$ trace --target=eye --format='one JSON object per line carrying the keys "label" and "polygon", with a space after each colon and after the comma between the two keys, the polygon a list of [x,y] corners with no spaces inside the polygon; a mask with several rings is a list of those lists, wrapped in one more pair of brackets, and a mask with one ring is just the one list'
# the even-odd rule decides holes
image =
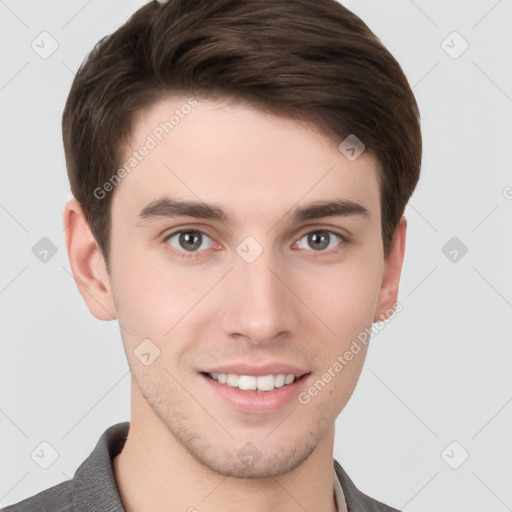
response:
{"label": "eye", "polygon": [[329,230],[316,230],[308,233],[301,237],[297,243],[300,248],[311,248],[315,251],[323,251],[334,248],[344,240],[342,236]]}
{"label": "eye", "polygon": [[175,249],[181,252],[195,252],[212,247],[213,241],[208,235],[198,230],[181,230],[173,233],[166,238],[166,241]]}

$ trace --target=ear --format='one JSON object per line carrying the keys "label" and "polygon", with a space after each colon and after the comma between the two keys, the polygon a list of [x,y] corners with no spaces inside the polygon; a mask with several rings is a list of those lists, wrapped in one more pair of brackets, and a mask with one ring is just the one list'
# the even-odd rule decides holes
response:
{"label": "ear", "polygon": [[80,293],[92,315],[101,320],[112,320],[117,317],[112,292],[110,280],[102,253],[92,233],[81,208],[75,198],[66,203],[63,215],[63,221],[65,232],[65,243],[72,272]]}
{"label": "ear", "polygon": [[405,217],[402,217],[394,233],[388,258],[386,259],[385,263],[380,291],[374,317],[374,322],[384,321],[391,314],[397,301],[400,278],[405,249],[407,222]]}

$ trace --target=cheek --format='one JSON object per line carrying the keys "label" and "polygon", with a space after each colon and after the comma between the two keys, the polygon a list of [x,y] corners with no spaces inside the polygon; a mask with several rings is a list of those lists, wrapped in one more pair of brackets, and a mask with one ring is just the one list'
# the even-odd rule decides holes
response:
{"label": "cheek", "polygon": [[163,251],[149,251],[139,250],[118,245],[112,252],[112,286],[118,319],[128,330],[135,340],[147,337],[162,341],[172,335],[169,331],[177,324],[187,324],[188,316],[198,312],[196,307],[218,277],[201,269],[172,264],[167,260]]}
{"label": "cheek", "polygon": [[309,297],[307,303],[318,316],[337,336],[333,339],[336,345],[348,343],[367,327],[373,323],[374,312],[377,304],[382,275],[381,271],[382,267],[374,257],[372,262],[366,259],[358,257],[335,268],[329,269],[324,273],[313,277],[306,275],[296,278],[302,281],[301,288],[303,297]]}
{"label": "cheek", "polygon": [[171,284],[171,276],[161,270],[155,262],[148,259],[148,254],[144,254],[135,247],[126,247],[122,244],[112,244],[112,286],[118,319],[135,336],[149,337],[151,335],[160,337],[170,326],[173,314],[179,306],[177,299],[180,295],[181,288],[179,283],[175,281]]}

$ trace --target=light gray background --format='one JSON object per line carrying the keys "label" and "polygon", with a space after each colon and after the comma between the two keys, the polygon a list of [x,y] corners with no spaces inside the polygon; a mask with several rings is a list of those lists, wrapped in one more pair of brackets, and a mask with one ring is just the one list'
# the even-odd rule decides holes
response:
{"label": "light gray background", "polygon": [[[360,15],[401,63],[417,96],[422,116],[424,151],[422,179],[405,213],[410,223],[400,296],[404,309],[372,342],[365,366],[353,397],[337,421],[335,455],[362,491],[405,511],[494,512],[512,511],[512,270],[512,128],[512,1],[352,0],[344,3]],[[0,304],[2,320],[0,370],[0,506],[11,504],[71,477],[108,426],[129,419],[129,372],[116,322],[100,322],[90,315],[73,282],[65,250],[61,219],[64,202],[70,197],[61,142],[60,119],[74,73],[95,43],[122,23],[144,1],[71,0],[67,2],[0,0],[0,35],[2,58],[0,81],[1,120],[0,153],[2,168],[0,192],[1,247]],[[60,456],[47,470],[41,469],[30,456],[43,440],[49,442]],[[58,43],[58,49],[44,60],[30,46],[46,30]],[[44,236],[57,245],[58,253],[45,264],[35,257],[31,248]],[[469,249],[454,263],[441,250],[455,236]],[[455,30],[470,46],[458,59],[450,57],[464,48]],[[470,456],[457,470],[449,466],[458,462],[464,449]],[[454,440],[459,444],[443,452]]]}

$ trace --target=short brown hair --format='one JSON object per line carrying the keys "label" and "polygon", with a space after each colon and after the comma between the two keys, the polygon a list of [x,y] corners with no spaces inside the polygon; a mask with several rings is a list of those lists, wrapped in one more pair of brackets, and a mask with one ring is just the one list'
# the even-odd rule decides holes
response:
{"label": "short brown hair", "polygon": [[338,144],[350,134],[355,134],[378,160],[384,256],[388,257],[393,234],[419,179],[422,147],[418,107],[411,89],[399,64],[362,20],[335,0],[171,0],[162,4],[153,0],[134,13],[124,25],[98,42],[77,72],[68,97],[62,119],[63,137],[67,169],[73,195],[80,203],[92,232],[109,267],[112,193],[99,200],[94,191],[108,180],[122,164],[124,148],[131,134],[134,113],[171,94],[182,93],[205,98],[228,98],[273,113],[311,122]]}

